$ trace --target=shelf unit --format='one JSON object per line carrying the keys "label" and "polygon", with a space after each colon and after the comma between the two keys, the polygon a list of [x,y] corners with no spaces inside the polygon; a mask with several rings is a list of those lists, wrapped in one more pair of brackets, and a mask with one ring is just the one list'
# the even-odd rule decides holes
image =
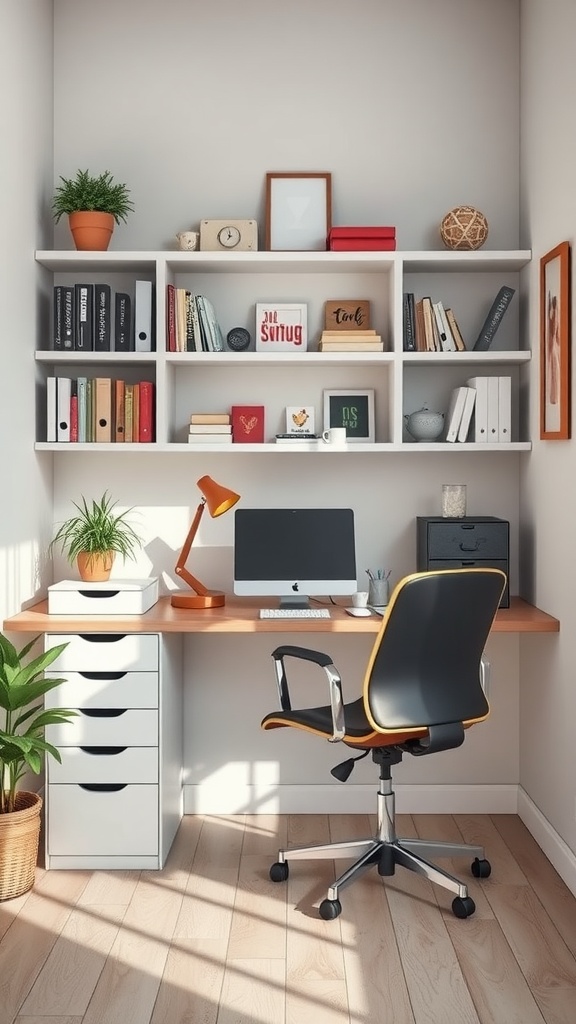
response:
{"label": "shelf unit", "polygon": [[[284,430],[284,408],[289,405],[313,405],[321,429],[323,388],[375,388],[376,443],[351,443],[346,453],[528,451],[531,442],[519,434],[522,371],[532,355],[521,342],[516,300],[504,320],[489,352],[407,353],[402,350],[402,292],[433,295],[453,308],[465,337],[474,338],[497,290],[504,284],[519,288],[519,273],[531,259],[530,251],[297,253],[289,252],[36,252],[46,328],[51,322],[52,285],[86,281],[106,281],[116,290],[133,291],[135,279],[152,280],[156,291],[156,351],[151,353],[69,353],[47,349],[45,334],[36,352],[37,384],[41,395],[47,375],[103,375],[153,379],[156,386],[156,442],[148,444],[66,444],[45,442],[45,412],[39,404],[36,450],[64,452],[107,451],[118,453],[187,452],[294,455],[297,450],[276,444],[190,445],[186,440],[190,412],[227,409],[232,404],[263,404],[266,409],[266,437]],[[232,326],[244,326],[254,335],[254,304],[259,301],[298,301],[308,303],[309,350],[302,353],[174,353],[165,351],[166,285],[170,283],[210,297],[225,335]],[[404,417],[424,405],[446,411],[451,389],[475,374],[511,374],[513,401],[513,440],[508,444],[415,443],[405,431]],[[383,338],[385,351],[378,353],[322,353],[314,350],[323,325],[324,301],[334,299],[370,299],[373,325]],[[336,454],[321,446],[298,454]]]}

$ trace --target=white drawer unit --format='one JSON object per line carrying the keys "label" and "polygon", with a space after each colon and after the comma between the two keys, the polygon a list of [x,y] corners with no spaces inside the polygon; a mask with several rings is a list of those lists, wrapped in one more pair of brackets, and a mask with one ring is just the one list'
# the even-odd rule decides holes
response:
{"label": "white drawer unit", "polygon": [[77,634],[53,633],[46,635],[46,647],[67,644],[48,675],[66,680],[47,694],[46,707],[69,707],[78,712],[72,721],[46,726],[46,739],[61,751],[62,764],[50,757],[47,766],[46,807],[46,864],[48,868],[162,868],[182,814],[181,763],[182,759],[181,666],[181,636],[163,638],[158,634],[127,634],[93,631]]}

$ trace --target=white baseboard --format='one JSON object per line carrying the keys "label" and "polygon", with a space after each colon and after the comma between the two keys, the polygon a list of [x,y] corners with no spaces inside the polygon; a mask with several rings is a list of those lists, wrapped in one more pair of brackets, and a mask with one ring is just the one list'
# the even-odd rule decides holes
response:
{"label": "white baseboard", "polygon": [[[334,785],[230,786],[223,786],[203,784],[199,786],[188,785],[184,787],[184,814],[218,814],[361,813],[376,813],[376,785]],[[517,813],[517,784],[507,785],[399,785],[395,788],[397,813],[444,813],[448,814],[469,813]]]}
{"label": "white baseboard", "polygon": [[518,786],[518,814],[546,856],[572,893],[576,897],[576,856],[544,816],[522,788]]}

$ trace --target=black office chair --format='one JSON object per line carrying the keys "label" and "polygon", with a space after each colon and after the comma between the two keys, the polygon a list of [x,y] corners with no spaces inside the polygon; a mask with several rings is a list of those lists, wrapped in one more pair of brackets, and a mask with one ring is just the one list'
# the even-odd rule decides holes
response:
{"label": "black office chair", "polygon": [[[300,859],[329,859],[359,857],[333,884],[319,908],[322,919],[334,919],[341,913],[340,890],[374,864],[381,876],[393,875],[399,864],[456,893],[451,909],[458,918],[468,918],[476,909],[465,884],[423,858],[473,856],[472,875],[487,878],[491,869],[481,846],[397,838],[391,768],[407,753],[418,756],[458,747],[464,741],[465,729],[489,716],[489,709],[484,690],[488,665],[482,654],[507,580],[502,570],[473,568],[423,572],[404,577],[394,590],[368,662],[361,696],[349,704],[343,704],[341,679],[328,655],[301,647],[283,646],[272,652],[282,710],[268,715],[261,722],[265,730],[286,726],[302,729],[332,742],[339,741],[363,753],[336,766],[331,773],[341,781],[346,781],[356,761],[370,752],[381,773],[377,799],[377,834],[370,838],[281,850],[277,861],[270,869],[271,880],[279,882],[288,878],[288,861]],[[328,676],[330,703],[326,706],[292,710],[285,665],[287,656],[313,662],[323,668]]]}

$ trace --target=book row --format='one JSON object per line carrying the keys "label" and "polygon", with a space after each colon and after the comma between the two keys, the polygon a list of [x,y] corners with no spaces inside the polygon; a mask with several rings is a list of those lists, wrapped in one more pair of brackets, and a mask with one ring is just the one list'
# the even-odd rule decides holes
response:
{"label": "book row", "polygon": [[464,340],[457,321],[452,310],[444,307],[441,301],[435,301],[428,295],[416,301],[414,293],[406,291],[403,295],[403,351],[440,351],[453,352],[466,350],[485,351],[489,349],[496,333],[515,293],[515,289],[504,285],[496,295],[479,333],[473,345],[467,346]]}
{"label": "book row", "polygon": [[56,285],[53,290],[53,323],[52,344],[53,350],[86,351],[116,351],[123,352],[138,351],[145,352],[154,350],[154,291],[151,281],[136,280],[133,295],[123,291],[114,291],[108,283],[78,283],[71,285]]}
{"label": "book row", "polygon": [[174,352],[207,351],[224,351],[223,335],[212,304],[205,296],[194,294],[186,289],[167,284],[166,325],[166,343],[167,351]]}
{"label": "book row", "polygon": [[467,380],[466,385],[453,389],[450,401],[446,426],[446,441],[451,443],[471,441],[478,443],[507,443],[511,441],[511,378],[507,376],[477,376]]}
{"label": "book row", "polygon": [[145,443],[154,441],[154,383],[150,381],[141,381],[134,383],[106,377],[77,377],[51,376],[47,378],[46,437],[48,442],[80,443]]}

